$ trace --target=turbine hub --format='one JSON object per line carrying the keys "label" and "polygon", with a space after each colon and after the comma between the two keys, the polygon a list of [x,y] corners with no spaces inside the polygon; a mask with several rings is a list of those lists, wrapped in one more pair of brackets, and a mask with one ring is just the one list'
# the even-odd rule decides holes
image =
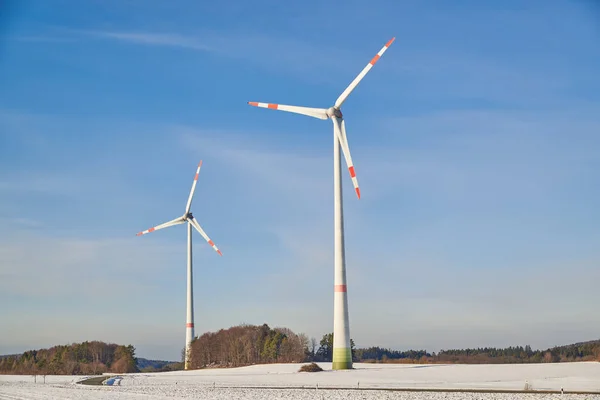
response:
{"label": "turbine hub", "polygon": [[191,212],[188,213],[183,216],[184,219],[188,220],[193,219],[193,216]]}
{"label": "turbine hub", "polygon": [[330,107],[326,112],[328,117],[330,117],[330,118],[334,116],[338,118],[342,118],[343,116],[341,110],[335,107]]}

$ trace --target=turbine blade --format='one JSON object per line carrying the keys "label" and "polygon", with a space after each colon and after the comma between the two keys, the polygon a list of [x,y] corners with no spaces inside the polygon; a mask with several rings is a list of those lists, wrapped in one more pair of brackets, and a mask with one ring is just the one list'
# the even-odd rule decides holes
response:
{"label": "turbine blade", "polygon": [[196,220],[196,219],[192,217],[192,218],[189,219],[189,221],[192,225],[201,235],[216,252],[221,256],[223,256],[221,252],[214,243],[208,236],[204,231]]}
{"label": "turbine blade", "polygon": [[199,174],[202,164],[202,160],[201,160],[198,165],[197,169],[192,186],[187,202],[185,214],[188,214],[190,210],[193,197]]}
{"label": "turbine blade", "polygon": [[140,236],[149,233],[153,232],[157,230],[180,224],[185,223],[185,221],[182,217],[178,217],[178,218],[156,226],[144,231],[137,233],[136,236]]}
{"label": "turbine blade", "polygon": [[387,49],[391,45],[395,39],[395,37],[386,43],[386,44],[358,75],[355,78],[350,84],[338,98],[335,103],[335,107],[339,109],[344,102],[350,94],[356,87],[369,71],[375,64]]}
{"label": "turbine blade", "polygon": [[332,118],[334,125],[334,129],[338,138],[340,142],[341,149],[345,159],[355,191],[357,195],[358,199],[360,199],[360,191],[349,147],[346,134],[345,123],[343,119],[339,119],[336,117]]}
{"label": "turbine blade", "polygon": [[249,105],[257,107],[266,108],[284,111],[305,115],[316,118],[325,120],[328,119],[327,113],[325,109],[294,106],[278,104],[268,103],[252,102],[248,102]]}

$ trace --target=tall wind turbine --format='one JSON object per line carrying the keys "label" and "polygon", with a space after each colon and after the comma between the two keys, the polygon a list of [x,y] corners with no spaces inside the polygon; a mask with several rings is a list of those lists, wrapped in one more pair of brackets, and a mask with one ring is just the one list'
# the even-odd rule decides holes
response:
{"label": "tall wind turbine", "polygon": [[336,100],[334,106],[327,109],[321,108],[312,108],[268,103],[252,102],[247,103],[253,106],[296,113],[324,120],[331,119],[333,123],[334,153],[334,281],[334,306],[333,369],[352,369],[352,359],[350,341],[345,260],[343,214],[340,151],[340,146],[343,153],[357,196],[360,200],[360,191],[349,148],[343,116],[340,108],[350,94],[393,42],[396,38],[392,38],[377,54],[357,76]]}
{"label": "tall wind turbine", "polygon": [[193,289],[192,260],[192,225],[217,253],[222,256],[221,252],[201,227],[192,214],[190,210],[200,170],[202,165],[202,161],[199,162],[196,172],[183,216],[177,218],[144,231],[137,233],[137,237],[161,229],[185,223],[187,222],[187,305],[186,328],[185,365],[185,369],[189,369],[189,356],[190,346],[194,336]]}

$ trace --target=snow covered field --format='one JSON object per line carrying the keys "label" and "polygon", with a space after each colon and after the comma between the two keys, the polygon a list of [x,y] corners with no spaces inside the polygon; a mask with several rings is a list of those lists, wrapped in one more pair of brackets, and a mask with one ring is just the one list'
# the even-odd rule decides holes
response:
{"label": "snow covered field", "polygon": [[417,399],[544,399],[548,398],[600,400],[600,395],[562,395],[554,394],[407,392],[374,390],[364,389],[438,389],[523,390],[527,381],[534,390],[555,390],[600,392],[600,362],[581,363],[496,365],[409,365],[355,364],[355,370],[345,371],[330,371],[331,363],[320,363],[326,371],[315,373],[298,373],[299,364],[273,364],[238,368],[123,375],[120,386],[88,386],[74,384],[83,377],[61,376],[46,377],[46,385],[38,376],[38,384],[33,383],[32,376],[0,376],[0,399],[141,399],[189,398],[200,399]]}

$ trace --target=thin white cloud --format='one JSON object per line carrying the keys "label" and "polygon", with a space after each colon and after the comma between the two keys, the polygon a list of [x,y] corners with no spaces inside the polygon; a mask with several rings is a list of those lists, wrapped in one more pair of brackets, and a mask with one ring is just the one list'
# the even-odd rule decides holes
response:
{"label": "thin white cloud", "polygon": [[135,44],[174,47],[200,51],[212,51],[213,49],[198,38],[174,33],[160,33],[138,32],[101,31],[87,30],[89,31],[74,31],[84,34],[100,38],[113,39],[119,41]]}
{"label": "thin white cloud", "polygon": [[34,219],[25,217],[2,217],[0,214],[0,225],[7,227],[20,229],[21,228],[26,228],[37,229],[43,227],[44,223],[39,220]]}
{"label": "thin white cloud", "polygon": [[[379,125],[382,133],[378,138],[386,148],[369,147],[366,152],[370,160],[365,167],[369,175],[367,183],[373,183],[373,190],[389,192],[399,185],[407,185],[412,191],[439,188],[447,200],[458,197],[463,200],[465,195],[478,197],[493,193],[504,199],[511,194],[522,196],[544,196],[563,191],[569,185],[586,176],[591,177],[599,155],[593,150],[600,144],[600,140],[595,133],[600,129],[600,119],[578,112],[565,111],[549,115],[545,112],[448,110],[443,112],[414,116],[387,118]],[[385,170],[396,172],[392,175],[384,174]],[[477,193],[471,192],[476,187]]]}
{"label": "thin white cloud", "polygon": [[172,129],[175,133],[179,133],[183,147],[197,153],[197,149],[201,149],[231,169],[256,190],[259,186],[254,182],[259,179],[262,184],[293,197],[298,201],[304,200],[309,201],[330,187],[328,183],[330,171],[322,168],[330,164],[325,156],[308,154],[300,148],[295,151],[281,150],[271,146],[267,146],[260,140],[247,140],[250,135],[237,132],[220,132],[182,127]]}
{"label": "thin white cloud", "polygon": [[[183,342],[183,330],[178,330],[185,318],[184,301],[178,301],[185,289],[185,257],[183,246],[155,238],[140,239],[135,237],[84,238],[77,236],[58,237],[48,229],[35,232],[14,229],[0,234],[0,299],[3,324],[3,339],[0,352],[17,351],[85,340],[102,340],[123,343],[169,343],[171,355],[178,353],[177,337]],[[27,329],[32,326],[42,326],[43,329]],[[169,351],[161,354],[169,357]],[[148,353],[137,353],[142,357]],[[202,259],[201,253],[195,257]]]}
{"label": "thin white cloud", "polygon": [[[433,87],[438,98],[493,100],[516,103],[563,104],[560,93],[569,87],[572,77],[541,69],[532,75],[521,67],[512,65],[511,61],[457,50],[453,52],[445,48],[430,48],[426,50],[401,47],[397,44],[393,50],[401,54],[386,54],[386,61],[377,67],[380,72],[379,82],[388,84],[372,84],[363,90],[377,92],[382,100],[392,93],[398,98],[397,88],[400,84],[409,97],[421,100],[428,100]],[[246,62],[276,73],[292,74],[313,82],[326,82],[334,85],[341,91],[380,48],[379,44],[371,49],[339,46],[331,47],[323,46],[321,42],[316,42],[278,35],[267,35],[256,32],[229,33],[209,31],[191,33],[139,31],[99,30],[81,30],[63,29],[66,33],[139,45],[177,48],[210,53]]]}
{"label": "thin white cloud", "polygon": [[[30,298],[40,298],[49,301],[53,298],[77,298],[86,301],[99,299],[97,289],[108,284],[114,288],[116,284],[127,290],[113,292],[122,302],[133,289],[152,289],[145,277],[151,276],[158,271],[165,271],[168,265],[168,255],[173,254],[175,247],[154,242],[151,247],[133,237],[128,239],[85,239],[74,237],[46,237],[37,232],[13,231],[9,237],[4,235],[0,249],[0,271],[5,277],[0,283],[1,296],[24,296]],[[132,279],[138,273],[144,273],[140,280]]]}
{"label": "thin white cloud", "polygon": [[[484,259],[477,267],[466,267],[453,257],[440,253],[437,257],[424,251],[408,255],[403,250],[407,247],[400,243],[398,249],[384,252],[376,251],[368,257],[362,253],[349,270],[350,300],[354,337],[365,345],[375,342],[398,348],[424,347],[436,351],[442,348],[471,347],[479,344],[503,346],[528,343],[538,347],[595,337],[594,331],[600,327],[600,321],[594,312],[593,306],[599,299],[593,284],[599,279],[597,266],[600,262],[599,251],[588,253],[590,258],[573,257],[554,262],[536,261],[517,263],[508,260],[497,268],[487,266]],[[560,334],[564,324],[576,328],[568,336]],[[586,276],[585,282],[580,281],[575,285],[568,284],[574,276]],[[380,333],[374,334],[369,327],[377,325]],[[437,252],[431,246],[429,252]],[[379,310],[376,315],[371,310]]]}
{"label": "thin white cloud", "polygon": [[22,42],[37,43],[60,43],[73,42],[77,40],[73,38],[62,37],[48,36],[36,36],[30,35],[32,36],[18,36],[13,38],[14,40]]}
{"label": "thin white cloud", "polygon": [[[309,80],[324,82],[340,81],[335,77],[346,72],[348,84],[357,72],[370,60],[371,54],[356,54],[355,49],[344,49],[337,47],[332,48],[296,39],[250,32],[245,32],[236,34],[208,31],[191,34],[172,33],[160,33],[145,31],[85,30],[62,29],[72,35],[80,35],[138,45],[169,47],[210,53],[233,59],[241,60],[276,73],[295,74]],[[372,49],[374,54],[379,49]]]}
{"label": "thin white cloud", "polygon": [[39,148],[48,145],[48,140],[44,136],[39,126],[35,126],[42,118],[47,123],[56,122],[56,119],[50,116],[42,116],[29,112],[11,109],[0,109],[0,138],[4,137],[11,140],[16,140],[26,146],[32,148]]}
{"label": "thin white cloud", "polygon": [[[9,176],[4,176],[0,177],[0,192],[13,195],[18,193],[29,194],[44,194],[60,196],[68,196],[79,192],[86,183],[86,179],[78,179],[74,174],[66,173],[42,173],[30,171],[26,172],[13,173]],[[92,187],[92,181],[87,184]]]}

